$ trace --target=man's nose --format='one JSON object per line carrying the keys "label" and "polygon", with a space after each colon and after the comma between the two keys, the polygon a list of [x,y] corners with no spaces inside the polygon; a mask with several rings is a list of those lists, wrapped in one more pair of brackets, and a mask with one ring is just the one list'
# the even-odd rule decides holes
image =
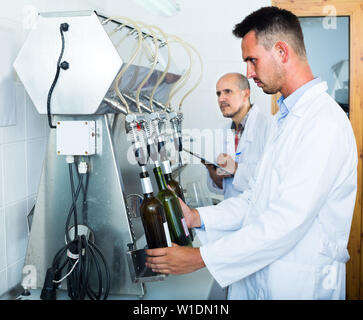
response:
{"label": "man's nose", "polygon": [[226,99],[226,97],[224,93],[221,93],[218,98],[218,101],[221,102],[225,101]]}
{"label": "man's nose", "polygon": [[249,64],[247,64],[247,72],[246,76],[248,79],[256,77],[256,73],[255,72],[254,67]]}

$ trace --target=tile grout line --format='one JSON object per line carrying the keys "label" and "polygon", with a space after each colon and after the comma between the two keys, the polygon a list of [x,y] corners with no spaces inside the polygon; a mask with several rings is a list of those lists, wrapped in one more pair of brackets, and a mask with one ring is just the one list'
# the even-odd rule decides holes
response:
{"label": "tile grout line", "polygon": [[[24,143],[25,169],[25,196],[26,197],[21,200],[15,201],[11,204],[9,203],[8,202],[7,207],[11,206],[23,201],[26,201],[26,210],[28,211],[28,176],[27,172],[28,168],[27,157],[27,124],[26,117],[27,113],[25,95],[25,88],[22,86],[18,86],[19,90],[21,90],[21,102],[24,112],[24,119],[23,123],[24,127],[24,140],[16,141],[10,142],[12,143],[7,143],[7,145],[11,145],[13,143],[19,143],[23,142]],[[9,265],[7,260],[6,262],[6,284],[7,290],[10,290],[12,286],[9,282],[10,281],[9,274],[9,269],[17,263],[22,260],[26,258],[24,256],[15,262],[10,265]],[[18,104],[17,103],[16,106],[18,113],[20,108]],[[24,216],[25,222],[27,222],[26,216]],[[4,163],[3,165],[3,173],[4,171]],[[5,242],[7,246],[6,238]],[[7,249],[6,251],[6,256],[7,254]]]}
{"label": "tile grout line", "polygon": [[4,149],[2,144],[0,147],[2,149],[1,156],[2,157],[1,162],[1,171],[2,177],[3,177],[1,182],[2,184],[2,197],[3,201],[2,210],[2,221],[4,228],[4,236],[3,234],[4,240],[4,249],[5,267],[4,271],[5,277],[5,281],[6,285],[5,287],[7,291],[8,289],[8,273],[7,244],[7,232],[6,227],[5,206],[5,199],[4,172]]}
{"label": "tile grout line", "polygon": [[[28,116],[28,105],[25,92],[25,87],[23,90],[24,101],[25,109],[25,159],[26,185],[26,198],[28,199],[28,195],[29,189],[28,182],[29,184],[28,177],[28,146],[27,148],[28,142],[28,120],[27,122]],[[27,199],[27,206],[26,204],[27,212],[28,214],[29,210],[28,205],[28,201]]]}
{"label": "tile grout line", "polygon": [[[26,214],[24,218],[25,220],[26,225],[28,226],[28,221],[27,216],[29,213],[29,186],[28,171],[29,167],[28,160],[28,112],[29,112],[28,108],[28,104],[25,89],[23,86],[23,98],[25,110],[25,166],[26,178],[25,176],[26,184]],[[25,255],[23,258],[19,259],[19,261],[23,260],[23,267],[22,269],[20,278],[22,283],[23,279],[23,270],[25,262],[26,255],[26,251],[25,250]],[[26,247],[27,249],[29,238],[29,231],[27,227],[27,243]]]}
{"label": "tile grout line", "polygon": [[7,146],[20,143],[21,142],[38,142],[44,140],[45,137],[41,136],[40,137],[36,137],[28,139],[25,138],[25,139],[14,140],[14,141],[4,143],[1,145]]}

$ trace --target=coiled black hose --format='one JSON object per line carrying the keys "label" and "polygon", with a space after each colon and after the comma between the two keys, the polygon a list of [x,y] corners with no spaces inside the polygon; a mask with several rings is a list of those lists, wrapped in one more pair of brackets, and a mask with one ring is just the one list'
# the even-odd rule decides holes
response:
{"label": "coiled black hose", "polygon": [[[89,239],[84,236],[78,234],[77,206],[77,200],[81,189],[84,189],[84,202],[86,198],[87,186],[83,187],[83,178],[84,174],[80,174],[77,188],[75,191],[73,177],[72,165],[70,162],[69,170],[72,198],[72,204],[68,214],[65,229],[67,244],[58,251],[55,256],[52,263],[52,267],[48,269],[41,297],[43,299],[55,299],[55,292],[61,282],[66,279],[68,295],[72,300],[84,300],[87,296],[92,300],[106,300],[108,296],[110,288],[110,274],[107,262],[99,248]],[[96,282],[99,285],[95,293],[90,286],[90,281],[91,275],[96,275]],[[73,216],[74,226],[74,239],[71,240],[69,234],[69,226]]]}

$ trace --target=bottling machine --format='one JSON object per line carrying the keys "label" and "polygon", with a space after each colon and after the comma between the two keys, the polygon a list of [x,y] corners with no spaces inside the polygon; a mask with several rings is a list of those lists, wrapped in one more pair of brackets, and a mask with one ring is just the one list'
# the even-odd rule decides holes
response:
{"label": "bottling machine", "polygon": [[[140,186],[137,182],[140,161],[149,165],[145,143],[144,122],[157,121],[157,126],[166,142],[176,147],[166,149],[168,158],[175,149],[174,169],[181,166],[181,122],[183,118],[181,110],[177,111],[171,107],[171,98],[189,78],[190,70],[181,73],[171,58],[169,41],[179,41],[185,48],[185,43],[177,37],[165,34],[160,28],[133,21],[126,17],[106,17],[94,11],[62,12],[40,13],[36,24],[23,45],[14,63],[15,69],[38,112],[47,116],[51,129],[36,202],[25,262],[25,266],[32,266],[36,271],[36,287],[46,289],[50,267],[56,263],[61,264],[61,254],[66,257],[67,272],[61,281],[50,281],[50,286],[57,286],[64,280],[60,287],[72,289],[74,285],[70,279],[74,274],[77,263],[84,263],[87,268],[96,263],[96,271],[90,273],[89,283],[92,293],[88,296],[100,298],[101,294],[96,294],[99,281],[104,281],[101,290],[107,290],[105,297],[110,293],[141,296],[145,293],[143,283],[151,281],[165,280],[165,275],[155,273],[145,267],[144,234],[141,221],[138,217]],[[75,255],[71,244],[77,233],[82,237],[85,247]],[[168,122],[171,131],[166,140],[165,126]],[[91,262],[86,259],[87,251],[90,256]]]}

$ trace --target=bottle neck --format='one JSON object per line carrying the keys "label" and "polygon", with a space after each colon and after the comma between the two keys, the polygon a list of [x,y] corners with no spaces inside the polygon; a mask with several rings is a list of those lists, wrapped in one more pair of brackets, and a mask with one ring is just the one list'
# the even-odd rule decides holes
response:
{"label": "bottle neck", "polygon": [[149,199],[154,198],[153,192],[149,193],[144,193],[144,197],[145,199]]}
{"label": "bottle neck", "polygon": [[160,166],[156,167],[153,170],[158,187],[160,190],[164,190],[167,189],[167,184]]}
{"label": "bottle neck", "polygon": [[170,162],[171,161],[167,160],[165,161],[164,161],[161,163],[162,169],[165,175],[166,174],[171,174],[172,172],[170,164]]}
{"label": "bottle neck", "polygon": [[164,175],[166,182],[168,182],[172,180],[173,180],[171,173],[165,173]]}
{"label": "bottle neck", "polygon": [[162,167],[162,171],[164,172],[164,176],[166,180],[166,182],[170,182],[169,181],[173,180],[171,173],[172,173],[170,163],[170,161],[168,160],[164,161],[163,161],[161,165]]}
{"label": "bottle neck", "polygon": [[141,173],[140,174],[140,180],[142,188],[143,193],[145,197],[149,197],[146,195],[153,195],[153,190],[151,181],[149,176],[147,172],[143,172]]}

